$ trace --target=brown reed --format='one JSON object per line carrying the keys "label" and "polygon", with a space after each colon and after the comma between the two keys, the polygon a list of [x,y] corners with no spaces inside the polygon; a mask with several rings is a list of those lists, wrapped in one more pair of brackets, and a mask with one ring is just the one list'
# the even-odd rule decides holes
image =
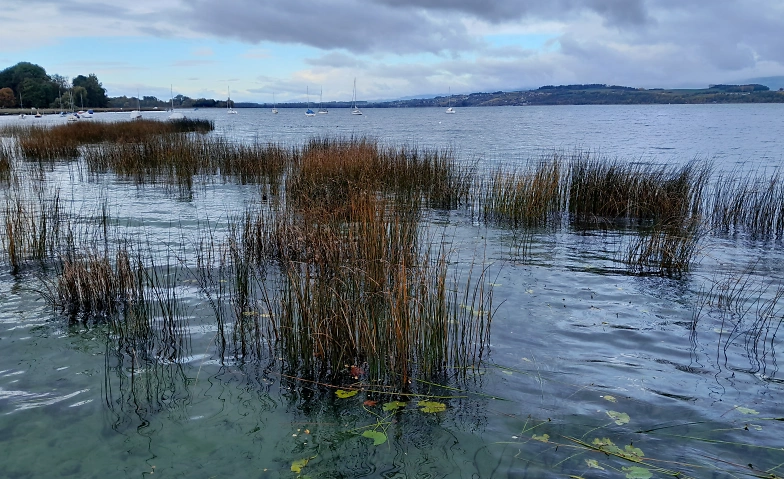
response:
{"label": "brown reed", "polygon": [[141,120],[133,122],[99,122],[83,121],[49,127],[33,126],[21,129],[12,130],[18,139],[23,156],[28,159],[50,161],[64,159],[76,159],[79,155],[79,146],[104,142],[116,143],[135,142],[154,136],[185,132],[194,132],[205,133],[214,129],[214,125],[212,121],[183,119],[170,121]]}
{"label": "brown reed", "polygon": [[377,142],[365,138],[355,139],[340,139],[318,138],[310,141],[295,158],[294,170],[288,178],[286,188],[289,198],[297,205],[319,204],[326,208],[339,208],[351,202],[352,198],[370,192],[392,195],[398,202],[416,204],[426,201],[430,206],[440,208],[453,208],[467,200],[472,182],[473,168],[460,166],[449,152],[433,150],[420,150],[414,147],[382,148]]}

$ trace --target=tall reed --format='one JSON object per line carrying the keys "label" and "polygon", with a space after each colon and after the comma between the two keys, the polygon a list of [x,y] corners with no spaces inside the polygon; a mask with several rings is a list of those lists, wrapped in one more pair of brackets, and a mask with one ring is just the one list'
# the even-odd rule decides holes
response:
{"label": "tall reed", "polygon": [[50,190],[33,182],[32,191],[21,188],[16,182],[5,194],[5,203],[2,211],[3,225],[3,244],[5,256],[14,274],[28,261],[42,262],[51,257],[60,247],[66,219],[61,210],[60,194],[58,189]]}
{"label": "tall reed", "polygon": [[646,165],[621,162],[617,160],[596,159],[588,156],[578,158],[570,164],[569,211],[578,221],[615,220],[643,220],[682,219],[700,213],[703,191],[710,174],[710,165],[702,162],[692,162],[680,167]]}
{"label": "tall reed", "polygon": [[717,232],[728,234],[746,234],[754,238],[784,238],[784,180],[778,171],[771,176],[736,171],[719,175],[711,185],[706,208],[709,224]]}
{"label": "tall reed", "polygon": [[487,184],[481,185],[482,194],[480,199],[484,221],[515,227],[524,226],[541,226],[547,224],[552,217],[560,214],[565,203],[563,196],[563,166],[561,158],[556,156],[551,159],[542,161],[522,171],[507,172],[501,169],[492,174]]}

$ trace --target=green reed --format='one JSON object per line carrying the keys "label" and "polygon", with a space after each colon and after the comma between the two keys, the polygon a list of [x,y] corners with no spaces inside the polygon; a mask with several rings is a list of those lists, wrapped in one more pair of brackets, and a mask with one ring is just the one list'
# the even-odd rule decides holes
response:
{"label": "green reed", "polygon": [[210,177],[218,176],[244,184],[269,184],[273,191],[277,192],[290,155],[287,151],[274,145],[239,145],[220,138],[193,137],[185,134],[170,134],[149,137],[133,142],[103,143],[86,147],[84,151],[84,159],[90,174],[101,174],[112,172],[122,178],[131,180],[138,184],[176,184],[190,189],[195,176]]}
{"label": "green reed", "polygon": [[570,164],[569,211],[578,220],[656,220],[687,217],[699,213],[703,191],[710,174],[710,165],[702,162],[691,162],[683,166],[659,166],[624,163],[617,160],[595,159],[586,157],[577,159]]}
{"label": "green reed", "polygon": [[771,177],[758,174],[749,174],[736,171],[720,175],[712,183],[706,207],[708,222],[712,228],[721,233],[728,234],[743,233],[755,238],[784,238],[784,180],[779,172],[775,172]]}
{"label": "green reed", "polygon": [[30,261],[43,262],[54,255],[60,248],[65,219],[61,207],[60,193],[58,189],[50,190],[34,182],[32,190],[22,189],[16,182],[5,193],[4,207],[2,211],[3,227],[3,245],[5,257],[14,273],[18,272],[23,265]]}
{"label": "green reed", "polygon": [[556,156],[549,160],[542,161],[522,171],[507,172],[501,169],[496,170],[485,184],[480,185],[480,194],[481,214],[486,222],[508,225],[513,227],[530,226],[541,226],[550,222],[551,218],[562,213],[565,202],[563,196],[564,166],[561,159]]}

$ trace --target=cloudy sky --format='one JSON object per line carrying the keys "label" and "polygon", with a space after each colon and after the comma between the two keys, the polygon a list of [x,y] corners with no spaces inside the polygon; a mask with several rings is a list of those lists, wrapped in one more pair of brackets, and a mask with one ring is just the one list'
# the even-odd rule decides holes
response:
{"label": "cloudy sky", "polygon": [[322,88],[324,100],[351,100],[353,78],[357,79],[358,98],[368,100],[439,94],[522,89],[548,84],[603,83],[640,87],[703,87],[711,83],[730,83],[752,78],[784,75],[784,0],[247,0],[0,0],[0,69],[24,60],[39,64],[49,72],[71,77],[95,72],[111,96],[142,94],[168,98],[170,85],[178,93],[194,97],[225,98],[229,87],[234,101],[272,101],[304,100],[308,89],[313,100]]}

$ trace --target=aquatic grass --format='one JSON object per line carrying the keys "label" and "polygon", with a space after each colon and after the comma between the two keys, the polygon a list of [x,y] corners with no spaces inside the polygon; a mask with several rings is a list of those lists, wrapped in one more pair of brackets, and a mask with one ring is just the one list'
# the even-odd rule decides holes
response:
{"label": "aquatic grass", "polygon": [[710,226],[719,234],[745,234],[752,238],[767,239],[784,237],[784,180],[778,171],[771,176],[735,171],[719,175],[709,188],[706,209]]}
{"label": "aquatic grass", "polygon": [[683,219],[700,213],[703,191],[710,174],[711,164],[695,161],[682,166],[658,166],[624,162],[587,156],[574,158],[569,167],[568,207],[576,222],[586,222],[626,220],[631,221]]}
{"label": "aquatic grass", "polygon": [[133,142],[103,143],[84,147],[84,159],[90,174],[102,174],[112,172],[122,178],[131,180],[138,184],[176,184],[189,190],[196,176],[206,178],[217,176],[243,184],[260,184],[269,186],[271,192],[277,193],[289,158],[288,151],[278,146],[257,144],[247,145],[236,144],[221,138],[193,137],[182,133],[152,136]]}
{"label": "aquatic grass", "polygon": [[2,212],[3,224],[3,245],[6,260],[10,266],[13,273],[17,273],[28,261],[43,262],[54,256],[61,244],[61,233],[65,228],[65,219],[61,207],[60,193],[58,189],[50,190],[40,187],[34,187],[32,192],[22,188],[15,182],[10,189],[5,192],[5,200]]}
{"label": "aquatic grass", "polygon": [[552,217],[561,215],[565,203],[563,197],[564,166],[560,157],[556,156],[551,159],[541,161],[532,166],[510,172],[500,169],[496,170],[486,183],[479,186],[480,194],[481,213],[485,222],[510,226],[514,228],[521,227],[543,226],[549,223]]}
{"label": "aquatic grass", "polygon": [[[784,287],[779,280],[767,278],[759,271],[761,264],[751,264],[740,270],[731,270],[709,281],[709,287],[700,291],[692,313],[692,340],[698,333],[698,325],[704,318],[719,323],[717,351],[723,351],[724,364],[737,370],[755,374],[767,375],[769,366],[776,368],[775,349],[778,333],[784,321]],[[750,364],[744,368],[727,364],[730,348],[744,348],[744,356]]]}
{"label": "aquatic grass", "polygon": [[678,276],[688,272],[697,252],[700,241],[705,235],[699,218],[693,217],[682,222],[678,219],[672,219],[661,221],[647,227],[639,227],[635,233],[631,233],[631,238],[628,244],[624,262],[632,272],[643,274],[654,274],[666,276]]}
{"label": "aquatic grass", "polygon": [[8,140],[0,138],[0,181],[5,182],[9,182],[20,154],[18,148],[18,146],[14,140]]}

